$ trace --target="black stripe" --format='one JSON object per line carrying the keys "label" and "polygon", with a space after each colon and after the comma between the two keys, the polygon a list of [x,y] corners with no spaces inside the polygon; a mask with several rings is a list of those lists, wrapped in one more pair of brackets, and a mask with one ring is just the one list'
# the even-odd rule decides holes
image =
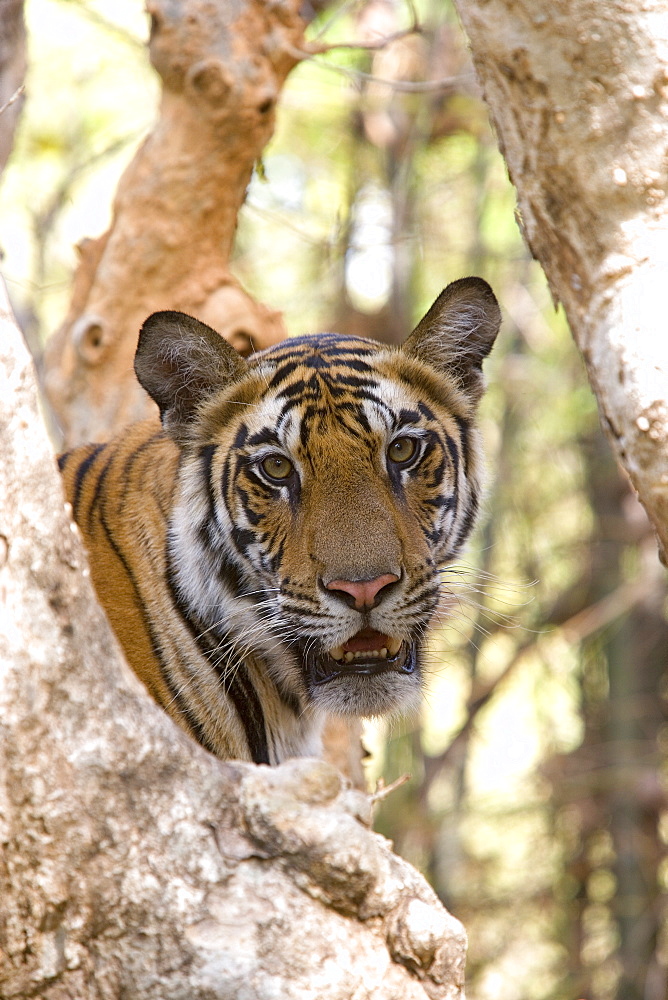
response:
{"label": "black stripe", "polygon": [[245,665],[235,662],[232,666],[228,662],[223,666],[220,661],[214,662],[208,659],[218,676],[224,691],[231,699],[244,728],[248,745],[253,762],[257,764],[270,764],[270,760],[263,709]]}
{"label": "black stripe", "polygon": [[[242,504],[246,518],[253,527],[257,526],[262,519],[261,515],[252,509],[249,504],[250,497],[248,492],[240,486],[236,485],[236,492]],[[255,474],[247,476],[251,481],[260,488],[265,497],[270,496],[274,496],[276,491]]]}
{"label": "black stripe", "polygon": [[[238,429],[233,443],[225,456],[220,486],[223,500],[229,511],[228,498],[232,465],[235,460],[235,456],[244,446],[248,437],[248,427],[242,423]],[[207,445],[199,451],[204,459],[204,452],[207,456],[204,468],[207,481],[207,489],[209,500],[209,518],[219,525],[216,508],[211,472],[211,465],[216,445]]]}
{"label": "black stripe", "polygon": [[[99,444],[93,448],[91,452],[86,457],[79,465],[76,472],[74,482],[74,495],[72,505],[75,518],[78,521],[78,512],[82,491],[87,473],[93,463],[102,450],[106,449],[106,444]],[[97,485],[94,493],[97,494]]]}
{"label": "black stripe", "polygon": [[346,363],[346,367],[356,371],[369,373],[370,374],[375,374],[377,379],[377,373],[375,373],[373,367],[368,363],[356,357],[350,357]]}
{"label": "black stripe", "polygon": [[244,580],[240,570],[225,554],[220,554],[217,567],[218,577],[236,593],[241,593],[244,584]]}
{"label": "black stripe", "polygon": [[461,445],[464,462],[464,472],[468,476],[470,455],[470,422],[461,416],[454,416],[460,432]]}
{"label": "black stripe", "polygon": [[459,450],[457,444],[453,438],[446,432],[445,434],[447,447],[453,466],[455,477],[455,485],[457,485],[459,466]]}
{"label": "black stripe", "polygon": [[270,556],[270,564],[271,572],[276,573],[280,567],[283,559],[285,544],[285,536],[279,542],[276,552]]}
{"label": "black stripe", "polygon": [[425,526],[421,526],[422,533],[427,540],[433,544],[437,544],[441,538],[441,532],[440,528],[435,528],[431,530]]}
{"label": "black stripe", "polygon": [[276,394],[276,399],[294,400],[294,398],[304,395],[316,396],[320,396],[320,388],[317,376],[315,374],[305,381],[300,379],[296,382],[289,385]]}
{"label": "black stripe", "polygon": [[338,388],[342,386],[353,390],[366,389],[378,389],[378,377],[372,378],[346,374],[333,373],[325,380]]}
{"label": "black stripe", "polygon": [[[299,434],[300,439],[300,443],[305,452],[309,446],[309,440],[311,433],[311,422],[321,412],[319,408],[309,405],[305,409],[302,415]],[[312,465],[312,458],[310,460]]]}
{"label": "black stripe", "polygon": [[[395,414],[385,401],[368,391],[364,392],[356,390],[354,394],[354,398],[358,406],[363,402],[370,403],[382,410],[387,414],[391,421],[395,421]],[[368,383],[368,386],[376,387],[374,383]]]}
{"label": "black stripe", "polygon": [[[255,470],[254,464],[249,461],[244,470],[245,477],[248,482],[255,490],[260,492],[262,499],[265,500],[275,497],[280,490],[286,486],[288,481],[293,476],[289,476],[283,481],[277,481],[273,484],[269,483],[258,474]],[[241,487],[237,482],[235,489],[236,494],[241,500],[244,510],[252,524],[257,524],[259,520],[259,516],[256,521],[251,517],[247,503],[250,498],[248,492]]]}
{"label": "black stripe", "polygon": [[246,555],[248,548],[259,539],[256,532],[247,529],[234,526],[231,531],[231,539],[237,549],[242,555]]}
{"label": "black stripe", "polygon": [[151,620],[147,617],[145,605],[141,598],[135,577],[121,550],[117,545],[108,527],[103,510],[100,510],[100,521],[110,546],[122,564],[131,582],[138,599],[140,613],[150,640],[152,650],[159,667],[160,673],[170,695],[171,700],[176,706],[190,728],[195,739],[212,754],[216,753],[215,749],[209,741],[203,728],[183,699],[182,692],[174,686],[168,672],[168,665],[161,646],[155,634]]}
{"label": "black stripe", "polygon": [[[365,440],[366,436],[371,433],[371,428],[365,413],[357,401],[353,402],[343,402],[338,404],[334,412],[335,417],[344,425],[346,429],[352,436]],[[348,414],[352,415],[353,421],[342,419]]]}
{"label": "black stripe", "polygon": [[263,444],[270,444],[281,448],[281,443],[274,429],[268,427],[248,437],[246,444],[252,446]]}
{"label": "black stripe", "polygon": [[437,488],[442,485],[446,467],[445,455],[443,457],[435,469],[434,469],[430,479],[426,480],[425,485],[429,488]]}
{"label": "black stripe", "polygon": [[429,420],[435,421],[436,417],[433,411],[423,402],[418,402],[418,409],[422,415],[426,417]]}
{"label": "black stripe", "polygon": [[332,356],[366,356],[378,353],[379,347],[366,341],[336,333],[321,333],[315,336],[307,334],[292,338],[284,345],[280,345],[271,351],[272,355],[288,357],[317,350]]}
{"label": "black stripe", "polygon": [[[224,692],[232,701],[244,729],[252,759],[256,763],[270,763],[263,711],[259,700],[251,683],[245,666],[240,662],[231,663],[229,657],[223,666],[220,658],[213,659],[221,643],[226,641],[225,636],[217,632],[215,645],[211,648],[206,643],[207,632],[200,623],[194,622],[179,592],[174,576],[171,553],[167,553],[167,581],[175,608],[180,615],[190,634],[192,640],[217,674]],[[197,740],[210,750],[202,729],[202,737]],[[251,715],[246,711],[249,706]]]}
{"label": "black stripe", "polygon": [[478,498],[476,493],[472,492],[469,501],[469,506],[465,513],[453,545],[453,551],[457,551],[469,535],[472,529],[478,510]]}
{"label": "black stripe", "polygon": [[454,508],[456,498],[454,494],[448,497],[444,496],[439,496],[429,499],[425,499],[420,502],[423,507],[432,507],[437,509],[450,510]]}
{"label": "black stripe", "polygon": [[[94,521],[96,512],[98,507],[102,510],[104,499],[103,487],[107,476],[114,463],[114,454],[113,451],[98,474],[96,485],[94,502],[91,503],[88,512],[86,523],[88,534],[92,536],[94,532]],[[100,512],[100,519],[103,517]]]}
{"label": "black stripe", "polygon": [[282,364],[277,368],[267,386],[269,390],[276,388],[282,382],[286,379],[296,370],[300,367],[301,359],[297,360],[289,360]]}

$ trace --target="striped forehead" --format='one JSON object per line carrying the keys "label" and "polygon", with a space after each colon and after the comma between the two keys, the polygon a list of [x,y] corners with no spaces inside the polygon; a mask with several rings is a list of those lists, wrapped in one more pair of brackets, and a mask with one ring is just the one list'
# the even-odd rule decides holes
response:
{"label": "striped forehead", "polygon": [[330,417],[341,427],[352,432],[387,429],[396,421],[396,407],[406,406],[406,394],[395,381],[383,374],[376,364],[382,354],[387,355],[387,349],[373,342],[331,334],[325,334],[285,342],[257,357],[261,362],[258,373],[266,379],[263,410],[265,418],[273,414],[277,432],[288,439],[298,428],[303,445],[313,424]]}
{"label": "striped forehead", "polygon": [[372,371],[375,358],[381,351],[380,345],[371,341],[334,334],[321,334],[290,339],[250,358],[250,368],[257,366],[267,380],[267,389],[279,389],[294,375],[299,373],[306,384],[313,375],[326,373],[331,377],[341,378],[347,373],[358,373],[362,376],[367,375]]}

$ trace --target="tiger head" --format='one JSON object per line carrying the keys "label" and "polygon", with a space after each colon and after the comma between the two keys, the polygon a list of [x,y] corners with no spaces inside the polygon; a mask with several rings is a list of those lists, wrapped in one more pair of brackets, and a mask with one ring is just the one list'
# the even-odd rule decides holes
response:
{"label": "tiger head", "polygon": [[296,711],[372,716],[417,706],[422,682],[421,651],[427,629],[439,603],[442,569],[458,552],[473,526],[480,492],[481,460],[475,414],[483,389],[481,366],[499,330],[500,312],[491,288],[477,277],[449,284],[401,348],[329,333],[291,339],[244,360],[209,327],[179,312],[153,314],[142,328],[135,364],[138,379],[160,407],[163,426],[180,447],[180,462],[168,532],[170,585],[182,610],[200,634],[233,643],[239,657],[262,664],[282,699]]}

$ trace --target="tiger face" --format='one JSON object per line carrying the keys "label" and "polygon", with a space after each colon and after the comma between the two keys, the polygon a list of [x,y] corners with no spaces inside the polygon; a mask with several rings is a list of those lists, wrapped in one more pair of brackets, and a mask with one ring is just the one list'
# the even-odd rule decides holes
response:
{"label": "tiger face", "polygon": [[473,526],[480,491],[481,461],[475,414],[482,391],[481,365],[496,337],[501,315],[490,287],[480,279],[468,278],[448,286],[401,349],[332,334],[295,338],[244,360],[204,324],[176,312],[153,314],[142,328],[135,365],[139,380],[159,405],[164,428],[181,450],[167,525],[166,570],[170,591],[202,654],[221,676],[239,677],[240,664],[262,672],[278,703],[274,718],[315,719],[326,713],[372,716],[415,708],[421,699],[423,638],[439,604],[442,568],[457,554]]}

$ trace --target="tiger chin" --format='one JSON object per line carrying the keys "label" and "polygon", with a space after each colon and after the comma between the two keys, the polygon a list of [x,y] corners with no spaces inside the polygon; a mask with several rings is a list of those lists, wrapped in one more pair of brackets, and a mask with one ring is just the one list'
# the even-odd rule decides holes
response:
{"label": "tiger chin", "polygon": [[499,330],[500,310],[490,287],[480,278],[464,278],[447,286],[401,348],[330,333],[293,338],[244,360],[212,329],[185,314],[168,311],[150,315],[141,330],[135,361],[136,377],[160,408],[160,418],[133,425],[108,443],[82,446],[62,455],[59,462],[72,508],[87,547],[95,588],[132,667],[165,710],[206,749],[219,756],[275,764],[289,757],[320,753],[320,730],[327,715],[375,716],[413,710],[421,703],[423,639],[439,603],[442,569],[456,556],[471,531],[478,507],[482,461],[475,418],[483,387],[481,367]]}

